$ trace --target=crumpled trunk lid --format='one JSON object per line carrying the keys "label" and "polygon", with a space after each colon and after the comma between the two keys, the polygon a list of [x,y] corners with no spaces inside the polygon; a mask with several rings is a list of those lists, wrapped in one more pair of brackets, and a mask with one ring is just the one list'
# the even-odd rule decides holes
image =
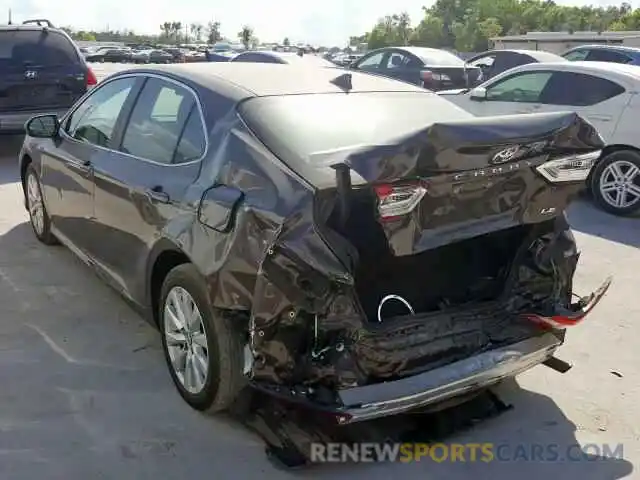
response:
{"label": "crumpled trunk lid", "polygon": [[[603,143],[593,126],[574,113],[560,113],[504,116],[433,124],[404,137],[379,145],[344,149],[314,154],[314,164],[335,168],[341,208],[349,208],[349,198],[364,188],[372,191],[371,201],[377,205],[376,217],[384,232],[395,255],[411,255],[452,242],[523,224],[544,221],[560,213],[582,185],[580,179],[585,178],[591,165],[575,157],[586,154],[591,162],[597,158]],[[553,178],[560,171],[548,162],[569,159],[560,169],[574,165],[579,175]]]}

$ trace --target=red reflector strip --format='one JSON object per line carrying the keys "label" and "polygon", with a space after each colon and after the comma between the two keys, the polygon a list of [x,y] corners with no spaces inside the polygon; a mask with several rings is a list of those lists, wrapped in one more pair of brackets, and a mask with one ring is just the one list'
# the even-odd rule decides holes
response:
{"label": "red reflector strip", "polygon": [[608,290],[612,282],[612,278],[608,277],[599,288],[590,295],[581,300],[582,308],[568,315],[564,315],[546,316],[533,313],[529,313],[521,315],[522,318],[533,322],[544,328],[548,328],[565,329],[569,327],[577,325],[582,322],[591,311],[600,301],[604,296]]}

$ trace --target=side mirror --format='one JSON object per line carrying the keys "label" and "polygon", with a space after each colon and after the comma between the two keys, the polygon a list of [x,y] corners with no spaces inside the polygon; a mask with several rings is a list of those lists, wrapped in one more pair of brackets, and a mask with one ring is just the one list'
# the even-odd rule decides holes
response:
{"label": "side mirror", "polygon": [[38,115],[27,121],[25,125],[25,129],[28,135],[35,138],[53,138],[57,136],[59,131],[60,125],[56,115]]}
{"label": "side mirror", "polygon": [[478,101],[482,101],[486,100],[487,96],[487,93],[485,88],[481,87],[477,87],[473,89],[472,89],[470,93],[470,98],[473,100]]}
{"label": "side mirror", "polygon": [[208,189],[203,196],[198,211],[198,218],[201,223],[221,233],[228,233],[233,227],[236,212],[241,204],[244,197],[243,192],[234,188],[223,185],[217,185]]}

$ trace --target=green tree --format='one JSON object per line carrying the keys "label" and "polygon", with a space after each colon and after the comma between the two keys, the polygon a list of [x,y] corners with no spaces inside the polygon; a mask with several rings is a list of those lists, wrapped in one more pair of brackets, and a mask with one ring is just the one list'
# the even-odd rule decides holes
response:
{"label": "green tree", "polygon": [[283,46],[288,46],[286,47],[290,46],[290,41],[288,37],[285,37],[283,41]]}
{"label": "green tree", "polygon": [[253,34],[254,34],[253,29],[249,26],[245,25],[239,33],[238,31],[238,37],[243,45],[245,49],[249,49],[250,46],[254,37]]}
{"label": "green tree", "polygon": [[519,34],[531,31],[568,31],[587,30],[599,32],[606,30],[640,30],[640,9],[635,9],[627,2],[606,7],[586,6],[566,6],[557,4],[554,0],[436,0],[431,7],[423,7],[423,17],[413,29],[405,12],[389,16],[379,19],[370,31],[360,37],[366,38],[369,48],[378,48],[386,46],[407,44],[443,48],[453,48],[463,51],[480,51],[487,48],[491,38],[507,34]]}
{"label": "green tree", "polygon": [[220,31],[220,22],[216,21],[210,21],[207,26],[207,42],[210,44],[214,44],[222,39]]}

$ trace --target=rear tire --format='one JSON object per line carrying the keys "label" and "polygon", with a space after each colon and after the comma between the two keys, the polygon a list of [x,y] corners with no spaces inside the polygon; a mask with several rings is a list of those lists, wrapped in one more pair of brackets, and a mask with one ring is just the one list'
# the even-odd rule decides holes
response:
{"label": "rear tire", "polygon": [[[211,307],[205,282],[201,275],[192,264],[182,264],[171,270],[164,281],[161,291],[158,315],[162,337],[162,344],[165,357],[172,379],[182,398],[194,409],[209,413],[216,413],[226,410],[231,406],[246,383],[244,372],[244,348],[245,340],[241,331],[227,318]],[[191,313],[192,322],[180,322],[179,304],[185,306],[182,310]],[[190,328],[180,328],[180,324],[191,324]],[[181,360],[184,351],[184,362]],[[181,372],[183,362],[185,367]]]}
{"label": "rear tire", "polygon": [[608,154],[597,163],[591,176],[589,188],[592,197],[597,206],[603,210],[614,215],[621,216],[631,215],[640,210],[640,153],[632,150],[621,150]]}
{"label": "rear tire", "polygon": [[51,231],[51,222],[45,206],[39,176],[32,163],[27,168],[25,176],[24,185],[25,198],[27,209],[29,213],[30,221],[34,234],[39,241],[46,245],[54,245],[58,243]]}

